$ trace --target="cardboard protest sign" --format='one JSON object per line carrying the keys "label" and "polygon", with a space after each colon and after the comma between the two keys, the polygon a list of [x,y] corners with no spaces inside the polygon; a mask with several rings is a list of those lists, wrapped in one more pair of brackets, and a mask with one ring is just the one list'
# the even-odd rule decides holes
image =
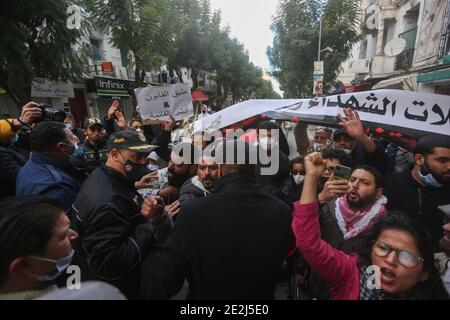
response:
{"label": "cardboard protest sign", "polygon": [[148,87],[135,89],[135,92],[138,103],[138,107],[141,118],[145,122],[168,121],[171,114],[177,121],[182,120],[193,116],[193,107],[190,86],[187,84],[175,84],[159,87]]}

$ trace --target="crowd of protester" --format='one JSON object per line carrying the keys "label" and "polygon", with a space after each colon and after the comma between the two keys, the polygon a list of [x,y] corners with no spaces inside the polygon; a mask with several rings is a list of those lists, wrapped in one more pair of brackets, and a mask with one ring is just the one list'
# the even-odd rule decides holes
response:
{"label": "crowd of protester", "polygon": [[[114,101],[104,119],[88,119],[84,128],[78,128],[71,114],[62,122],[43,119],[42,108],[31,102],[23,106],[20,118],[0,120],[0,299],[170,299],[178,295],[188,299],[291,299],[413,300],[450,298],[450,136],[433,134],[419,137],[412,152],[365,129],[356,111],[345,108],[333,127],[316,127],[313,136],[309,137],[306,124],[294,124],[296,148],[289,146],[281,123],[260,118],[235,127],[255,130],[254,140],[227,137],[208,140],[204,132],[192,132],[192,122],[170,120],[160,125],[146,125],[138,118],[127,120]],[[72,269],[75,265],[80,271],[81,283],[76,295],[67,289]],[[265,174],[273,160],[277,158],[275,173]],[[347,178],[340,176],[342,169],[349,169]],[[202,105],[202,117],[208,116],[206,107]],[[261,158],[261,149],[269,160]]]}

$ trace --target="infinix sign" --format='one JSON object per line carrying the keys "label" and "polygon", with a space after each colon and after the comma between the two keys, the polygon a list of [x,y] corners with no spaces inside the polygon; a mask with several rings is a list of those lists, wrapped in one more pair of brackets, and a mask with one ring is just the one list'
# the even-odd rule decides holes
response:
{"label": "infinix sign", "polygon": [[96,93],[99,95],[106,95],[110,96],[112,95],[129,96],[129,82],[124,80],[118,79],[105,78],[95,77],[95,81]]}

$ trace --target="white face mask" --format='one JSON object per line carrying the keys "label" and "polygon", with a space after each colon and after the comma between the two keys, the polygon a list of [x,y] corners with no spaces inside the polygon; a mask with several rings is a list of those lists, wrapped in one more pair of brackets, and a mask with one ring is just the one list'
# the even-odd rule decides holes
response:
{"label": "white face mask", "polygon": [[30,256],[29,258],[55,263],[56,268],[55,272],[49,275],[45,275],[41,276],[31,275],[32,276],[36,279],[41,282],[51,282],[53,281],[66,271],[66,270],[71,264],[74,254],[74,249],[72,249],[69,255],[65,257],[56,260],[54,259],[50,259],[42,257],[34,256]]}
{"label": "white face mask", "polygon": [[351,155],[352,149],[348,149],[338,148],[336,145],[336,143],[333,143],[333,148],[336,150],[341,150],[345,152],[345,153],[349,155],[350,153]]}
{"label": "white face mask", "polygon": [[159,170],[159,166],[155,164],[148,164],[147,167],[150,171],[155,171]]}
{"label": "white face mask", "polygon": [[297,185],[299,186],[304,180],[305,178],[305,176],[298,174],[297,175],[293,175],[292,177]]}
{"label": "white face mask", "polygon": [[[72,142],[72,145],[74,149],[72,153],[73,154],[69,154],[64,151],[63,150],[64,154],[65,154],[70,158],[78,155],[79,151],[79,147],[77,143],[78,142]],[[67,145],[70,145],[66,143],[64,143]]]}
{"label": "white face mask", "polygon": [[348,155],[350,155],[352,151],[351,149],[339,149],[343,151]]}

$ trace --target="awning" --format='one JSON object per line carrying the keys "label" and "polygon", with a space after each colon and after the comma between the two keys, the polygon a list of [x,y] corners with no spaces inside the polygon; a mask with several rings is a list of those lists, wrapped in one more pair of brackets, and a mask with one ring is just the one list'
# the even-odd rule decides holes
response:
{"label": "awning", "polygon": [[443,57],[443,64],[446,64],[444,65],[450,64],[450,54],[446,55]]}
{"label": "awning", "polygon": [[207,101],[209,100],[208,96],[207,96],[201,91],[194,91],[192,94],[192,101],[194,102],[201,101],[199,102]]}
{"label": "awning", "polygon": [[388,79],[380,81],[371,88],[374,89],[397,89],[409,91],[417,91],[418,87],[417,85],[417,81],[418,75],[417,74],[412,74],[410,75],[402,76]]}
{"label": "awning", "polygon": [[450,81],[450,69],[443,69],[445,70],[441,70],[422,74],[419,75],[418,79],[418,83],[430,83],[439,81],[448,80]]}

